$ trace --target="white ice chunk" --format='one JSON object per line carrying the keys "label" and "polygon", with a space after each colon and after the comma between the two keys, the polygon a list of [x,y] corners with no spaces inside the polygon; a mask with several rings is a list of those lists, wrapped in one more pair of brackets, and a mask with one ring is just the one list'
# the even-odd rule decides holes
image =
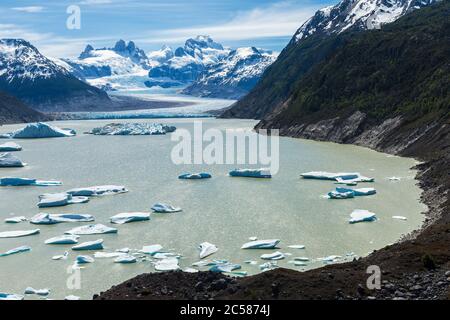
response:
{"label": "white ice chunk", "polygon": [[179,260],[176,258],[169,258],[165,259],[159,260],[155,263],[155,270],[160,271],[173,271],[178,270],[180,269],[179,264],[178,266]]}
{"label": "white ice chunk", "polygon": [[321,258],[318,258],[319,261],[322,261],[326,263],[338,262],[342,257],[337,255],[331,255],[329,256]]}
{"label": "white ice chunk", "polygon": [[22,222],[27,221],[27,218],[23,216],[19,216],[15,217],[7,218],[5,220],[5,224],[6,223],[16,224]]}
{"label": "white ice chunk", "polygon": [[25,290],[24,294],[31,295],[48,296],[50,294],[50,290],[48,289],[35,289],[31,287],[27,287]]}
{"label": "white ice chunk", "polygon": [[161,245],[157,244],[155,245],[145,246],[138,252],[146,254],[153,255],[161,251],[163,247]]}
{"label": "white ice chunk", "polygon": [[72,246],[72,250],[78,251],[85,250],[103,250],[103,239],[98,239],[98,240],[86,242],[80,244],[73,247]]}
{"label": "white ice chunk", "polygon": [[305,246],[303,245],[290,245],[287,247],[294,249],[305,249]]}
{"label": "white ice chunk", "polygon": [[4,293],[0,292],[0,300],[22,300],[25,298],[21,295],[7,293]]}
{"label": "white ice chunk", "polygon": [[241,269],[241,267],[239,264],[235,264],[227,261],[218,261],[216,259],[210,268],[209,271],[214,272],[224,272],[229,273],[234,271],[235,270]]}
{"label": "white ice chunk", "polygon": [[185,173],[187,174],[183,174],[178,177],[179,179],[188,180],[193,180],[208,179],[212,178],[211,174],[207,173],[193,173],[195,174]]}
{"label": "white ice chunk", "polygon": [[30,223],[34,224],[45,225],[49,225],[68,222],[91,222],[96,219],[91,215],[85,214],[51,214],[41,213],[31,218]]}
{"label": "white ice chunk", "polygon": [[295,257],[294,260],[305,262],[309,261],[311,260],[307,257]]}
{"label": "white ice chunk", "polygon": [[38,229],[34,229],[32,230],[16,231],[12,231],[0,232],[0,238],[12,238],[29,236],[39,234],[40,232],[40,230]]}
{"label": "white ice chunk", "polygon": [[8,143],[0,144],[0,152],[10,152],[21,151],[22,149],[23,148],[19,145],[13,142],[6,142]]}
{"label": "white ice chunk", "polygon": [[118,230],[115,228],[108,227],[102,224],[93,224],[91,225],[87,225],[74,228],[66,232],[65,233],[65,234],[84,235],[108,234],[118,233]]}
{"label": "white ice chunk", "polygon": [[181,212],[182,210],[182,209],[178,207],[174,207],[170,205],[162,203],[157,203],[151,208],[154,212],[161,213],[170,213]]}
{"label": "white ice chunk", "polygon": [[199,253],[200,259],[202,259],[213,254],[218,251],[218,249],[215,245],[208,242],[204,242],[199,245],[200,255]]}
{"label": "white ice chunk", "polygon": [[66,260],[69,254],[67,251],[62,255],[57,255],[52,257],[52,260]]}
{"label": "white ice chunk", "polygon": [[66,192],[67,193],[72,195],[73,196],[80,196],[89,197],[96,196],[111,195],[125,193],[129,191],[123,186],[107,185],[104,186],[97,186],[81,188],[72,189]]}
{"label": "white ice chunk", "polygon": [[64,299],[64,300],[71,301],[75,301],[80,300],[80,297],[73,295],[68,295],[70,296],[66,296]]}
{"label": "white ice chunk", "polygon": [[85,203],[89,202],[89,198],[87,197],[75,197],[69,194],[65,193],[59,193],[55,194],[46,194],[39,196],[39,200],[38,207],[41,208],[56,207],[69,205],[74,204]]}
{"label": "white ice chunk", "polygon": [[76,262],[78,264],[82,264],[93,263],[95,261],[93,257],[83,255],[79,255],[78,257],[77,255]]}
{"label": "white ice chunk", "polygon": [[277,261],[271,261],[260,265],[259,267],[262,272],[268,271],[271,270],[278,268],[278,264]]}
{"label": "white ice chunk", "polygon": [[0,186],[58,186],[63,184],[59,181],[47,181],[32,179],[26,178],[10,177],[6,177],[4,178],[0,178]]}
{"label": "white ice chunk", "polygon": [[43,123],[36,123],[34,124],[28,124],[25,128],[15,131],[11,133],[7,134],[10,138],[21,139],[27,139],[46,138],[67,137],[71,137],[76,135],[75,131],[71,129],[63,129]]}
{"label": "white ice chunk", "polygon": [[61,236],[55,237],[49,239],[45,241],[45,244],[54,245],[60,245],[77,244],[80,237],[77,235],[65,235]]}
{"label": "white ice chunk", "polygon": [[3,253],[0,253],[0,257],[2,257],[11,255],[26,252],[31,251],[31,247],[27,246],[21,246],[7,251]]}
{"label": "white ice chunk", "polygon": [[240,177],[261,178],[272,178],[272,176],[269,168],[262,168],[258,169],[236,169],[229,172],[230,177]]}
{"label": "white ice chunk", "polygon": [[387,178],[391,181],[399,181],[402,179],[400,177],[396,177],[395,176]]}
{"label": "white ice chunk", "polygon": [[376,214],[371,212],[367,210],[363,210],[357,209],[352,212],[350,216],[351,218],[349,221],[349,223],[354,224],[354,223],[363,222],[371,222],[376,220]]}
{"label": "white ice chunk", "polygon": [[91,134],[96,135],[122,135],[126,136],[139,135],[164,135],[175,131],[177,127],[162,124],[154,123],[111,123],[103,127],[95,128],[91,131]]}
{"label": "white ice chunk", "polygon": [[126,255],[125,253],[117,252],[95,252],[94,254],[94,258],[115,258],[120,257]]}
{"label": "white ice chunk", "polygon": [[12,154],[10,153],[2,153],[4,154],[0,154],[0,167],[23,167],[27,165],[24,163],[18,158]]}
{"label": "white ice chunk", "polygon": [[408,219],[406,217],[402,216],[392,216],[393,219],[401,220],[405,221]]}
{"label": "white ice chunk", "polygon": [[111,217],[111,223],[116,224],[123,224],[133,222],[150,220],[150,213],[140,212],[135,212],[131,213],[121,213]]}
{"label": "white ice chunk", "polygon": [[346,180],[354,179],[358,178],[360,174],[358,173],[336,173],[320,171],[314,171],[312,172],[302,173],[301,176],[305,179],[309,179],[330,180],[336,180],[339,178]]}
{"label": "white ice chunk", "polygon": [[376,194],[376,189],[372,188],[362,188],[356,189],[344,188],[338,187],[337,189],[336,187],[336,192],[341,193],[352,193],[354,197],[355,196],[365,196],[372,195]]}
{"label": "white ice chunk", "polygon": [[183,272],[188,273],[198,273],[199,271],[199,270],[192,268],[188,268],[190,267],[183,269]]}
{"label": "white ice chunk", "polygon": [[258,238],[255,236],[253,236],[248,238],[250,239],[248,240],[252,241],[256,241]]}
{"label": "white ice chunk", "polygon": [[280,241],[281,240],[275,239],[271,240],[258,240],[249,242],[244,244],[241,248],[242,249],[272,249],[276,248],[276,247]]}
{"label": "white ice chunk", "polygon": [[123,255],[118,257],[113,261],[116,263],[127,264],[136,263],[137,261],[136,257],[129,255]]}
{"label": "white ice chunk", "polygon": [[261,255],[261,259],[266,260],[281,260],[285,258],[285,255],[282,253],[278,251],[270,254],[265,254]]}
{"label": "white ice chunk", "polygon": [[122,249],[117,249],[116,252],[125,253],[129,253],[130,251],[130,249],[128,248],[120,248]]}

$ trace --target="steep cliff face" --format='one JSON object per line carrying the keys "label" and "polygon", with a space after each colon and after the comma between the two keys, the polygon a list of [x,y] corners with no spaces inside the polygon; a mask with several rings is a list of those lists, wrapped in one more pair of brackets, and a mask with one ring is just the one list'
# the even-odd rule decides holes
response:
{"label": "steep cliff face", "polygon": [[30,108],[14,97],[0,91],[0,125],[7,124],[27,122],[31,122],[46,121],[51,119],[49,117]]}

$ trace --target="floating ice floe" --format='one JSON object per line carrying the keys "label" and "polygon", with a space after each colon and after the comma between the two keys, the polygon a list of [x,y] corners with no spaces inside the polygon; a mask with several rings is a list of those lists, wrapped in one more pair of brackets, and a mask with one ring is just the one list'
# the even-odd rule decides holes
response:
{"label": "floating ice floe", "polygon": [[176,131],[176,127],[172,126],[165,125],[160,123],[112,123],[102,127],[94,128],[90,133],[94,135],[122,135],[126,136],[145,135],[164,135]]}
{"label": "floating ice floe", "polygon": [[266,168],[263,168],[259,169],[236,169],[229,172],[230,177],[241,177],[260,178],[272,178],[271,174],[270,169]]}
{"label": "floating ice floe", "polygon": [[278,268],[278,264],[277,261],[271,261],[260,265],[259,268],[262,272],[268,271],[271,270]]}
{"label": "floating ice floe", "polygon": [[24,296],[16,294],[4,293],[0,292],[0,300],[23,300],[24,298]]}
{"label": "floating ice floe", "polygon": [[285,258],[285,255],[282,253],[278,251],[270,254],[265,254],[261,255],[261,259],[266,260],[281,260]]}
{"label": "floating ice floe", "polygon": [[10,256],[11,255],[26,252],[31,251],[31,247],[27,246],[21,246],[7,251],[3,253],[0,253],[0,257]]}
{"label": "floating ice floe", "polygon": [[307,262],[311,260],[307,257],[295,257],[294,260],[296,261]]}
{"label": "floating ice floe", "polygon": [[179,264],[178,266],[179,260],[176,258],[165,258],[167,259],[162,259],[157,261],[155,264],[155,270],[160,271],[173,271],[178,270],[180,269]]}
{"label": "floating ice floe", "polygon": [[247,260],[243,262],[246,264],[255,265],[259,262],[252,260]]}
{"label": "floating ice floe", "polygon": [[182,210],[182,209],[178,207],[174,207],[170,205],[161,203],[157,203],[151,208],[154,212],[159,213],[170,213],[181,212]]}
{"label": "floating ice floe", "polygon": [[65,232],[65,234],[84,235],[109,234],[114,234],[118,232],[119,231],[115,228],[108,227],[102,224],[91,224],[93,225],[88,225],[77,227]]}
{"label": "floating ice floe", "polygon": [[2,153],[4,154],[0,154],[0,168],[3,167],[11,168],[16,167],[22,167],[26,166],[26,163],[24,163],[17,157],[10,153]]}
{"label": "floating ice floe", "polygon": [[339,262],[342,257],[337,255],[332,255],[330,256],[325,257],[316,259],[320,261],[321,261],[325,263],[330,263]]}
{"label": "floating ice floe", "polygon": [[69,253],[67,251],[62,255],[57,255],[52,257],[52,260],[66,260],[68,257]]}
{"label": "floating ice floe", "polygon": [[359,173],[334,173],[328,172],[317,171],[300,174],[305,179],[331,180],[346,184],[352,183],[363,182],[373,182],[375,179],[363,176]]}
{"label": "floating ice floe", "polygon": [[75,301],[80,300],[80,297],[73,295],[68,295],[70,296],[66,296],[64,299],[64,300],[71,301]]}
{"label": "floating ice floe", "polygon": [[116,252],[95,252],[94,254],[94,258],[115,258],[120,257],[126,255],[126,253]]}
{"label": "floating ice floe", "polygon": [[98,239],[100,240],[91,241],[82,243],[72,247],[72,250],[78,251],[87,250],[103,250],[103,239]]}
{"label": "floating ice floe", "polygon": [[81,188],[72,189],[66,192],[68,194],[75,196],[91,197],[96,196],[111,195],[125,193],[129,191],[123,186],[107,185],[104,186],[97,186]]}
{"label": "floating ice floe", "polygon": [[16,139],[27,139],[46,138],[67,137],[71,137],[76,135],[75,131],[71,129],[63,129],[43,123],[36,123],[34,124],[29,124],[22,129],[3,135],[4,137]]}
{"label": "floating ice floe", "polygon": [[79,264],[84,264],[93,263],[95,261],[93,257],[82,255],[80,255],[76,257],[76,263]]}
{"label": "floating ice floe", "polygon": [[3,178],[0,178],[0,186],[58,186],[63,184],[59,181],[45,181],[33,179],[24,178],[12,177],[7,177]]}
{"label": "floating ice floe", "polygon": [[215,245],[208,242],[204,242],[199,245],[200,255],[199,253],[200,259],[204,259],[204,258],[213,254],[217,252],[218,250],[218,249]]}
{"label": "floating ice floe", "polygon": [[211,174],[207,173],[197,173],[193,174],[185,173],[187,174],[183,174],[178,177],[179,179],[188,180],[193,180],[208,179],[212,178]]}
{"label": "floating ice floe", "polygon": [[125,264],[129,264],[136,263],[137,261],[136,257],[135,257],[131,255],[123,255],[118,257],[113,261],[116,263]]}
{"label": "floating ice floe", "polygon": [[400,177],[396,177],[395,176],[387,178],[391,181],[399,181],[402,179]]}
{"label": "floating ice floe", "polygon": [[139,252],[144,254],[153,255],[160,252],[164,248],[160,245],[158,244],[154,244],[156,245],[144,246]]}
{"label": "floating ice floe", "polygon": [[371,212],[367,210],[363,210],[357,209],[352,212],[350,216],[351,218],[349,221],[349,223],[354,224],[354,223],[363,222],[371,222],[376,220],[376,214]]}
{"label": "floating ice floe", "polygon": [[37,229],[32,229],[34,230],[12,231],[0,232],[0,238],[12,238],[29,236],[39,234],[41,230]]}
{"label": "floating ice floe", "polygon": [[22,149],[23,148],[19,145],[13,142],[6,142],[8,143],[0,144],[0,152],[12,152],[21,151]]}
{"label": "floating ice floe", "polygon": [[58,193],[56,194],[46,194],[39,196],[39,200],[38,207],[41,208],[55,207],[71,205],[72,204],[77,204],[90,202],[88,197],[75,197],[69,194],[65,193]]}
{"label": "floating ice floe", "polygon": [[230,273],[234,271],[234,270],[238,270],[242,268],[241,267],[239,264],[235,264],[227,261],[225,260],[221,261],[219,260],[215,260],[210,264],[211,266],[209,270],[209,271],[214,272],[221,272]]}
{"label": "floating ice floe", "polygon": [[116,252],[123,253],[129,253],[130,251],[130,249],[128,248],[120,248],[122,249],[117,249]]}
{"label": "floating ice floe", "polygon": [[305,245],[290,245],[287,247],[294,249],[305,249]]}
{"label": "floating ice floe", "polygon": [[183,269],[183,272],[188,273],[198,273],[199,271],[199,270],[192,268],[188,268],[190,267]]}
{"label": "floating ice floe", "polygon": [[133,222],[143,221],[150,220],[150,213],[142,212],[134,212],[132,213],[121,213],[114,216],[110,218],[112,224],[123,224]]}
{"label": "floating ice floe", "polygon": [[336,191],[340,193],[345,193],[349,192],[353,193],[354,196],[364,196],[373,195],[377,193],[375,188],[366,188],[352,189],[346,188],[338,187],[337,186]]}
{"label": "floating ice floe", "polygon": [[333,192],[329,192],[328,195],[329,199],[347,199],[354,198],[355,194],[351,191],[343,192],[335,191],[331,191]]}
{"label": "floating ice floe", "polygon": [[52,245],[64,245],[77,244],[80,237],[77,235],[65,235],[61,236],[55,237],[49,239],[45,241],[45,244]]}
{"label": "floating ice floe", "polygon": [[393,219],[401,220],[405,221],[408,220],[406,217],[402,216],[392,216]]}
{"label": "floating ice floe", "polygon": [[30,219],[30,223],[40,225],[49,225],[61,223],[80,222],[91,222],[96,219],[91,215],[85,214],[52,214],[40,213]]}
{"label": "floating ice floe", "polygon": [[254,236],[247,238],[251,241],[255,241],[259,239],[255,236]]}
{"label": "floating ice floe", "polygon": [[27,218],[23,216],[16,216],[18,217],[14,217],[6,218],[4,221],[6,222],[4,223],[15,224],[27,221]]}
{"label": "floating ice floe", "polygon": [[241,248],[242,249],[272,249],[276,248],[276,247],[280,241],[281,240],[275,239],[271,240],[258,240],[249,242],[244,244]]}
{"label": "floating ice floe", "polygon": [[25,290],[24,294],[31,295],[48,296],[50,294],[50,290],[48,289],[35,289],[31,287],[27,287]]}

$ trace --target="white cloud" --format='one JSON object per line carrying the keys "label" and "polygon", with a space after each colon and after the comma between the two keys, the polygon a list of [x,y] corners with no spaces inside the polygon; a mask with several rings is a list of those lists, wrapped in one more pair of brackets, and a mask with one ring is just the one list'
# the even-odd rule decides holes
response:
{"label": "white cloud", "polygon": [[33,13],[38,13],[43,11],[44,9],[44,7],[40,6],[27,6],[25,7],[15,7],[11,9],[13,10],[22,12]]}

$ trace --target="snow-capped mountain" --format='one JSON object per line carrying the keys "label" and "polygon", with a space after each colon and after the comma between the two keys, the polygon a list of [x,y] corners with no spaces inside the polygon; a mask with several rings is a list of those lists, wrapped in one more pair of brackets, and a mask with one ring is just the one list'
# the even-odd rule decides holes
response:
{"label": "snow-capped mountain", "polygon": [[304,23],[295,34],[293,41],[298,41],[306,38],[314,34],[322,34],[326,35],[333,34],[337,34],[353,28],[358,30],[379,29],[384,24],[393,22],[410,11],[427,6],[439,0],[343,0],[336,5],[323,8],[317,11],[314,16]]}
{"label": "snow-capped mountain", "polygon": [[91,100],[102,101],[109,101],[108,97],[101,91],[79,80],[74,76],[65,68],[44,56],[35,47],[25,40],[19,39],[0,39],[0,90],[4,91],[22,100],[31,106],[46,112],[50,109],[59,108],[61,104],[65,104],[69,105],[76,100],[76,103],[80,105],[89,104]]}
{"label": "snow-capped mountain", "polygon": [[276,59],[277,55],[271,51],[267,51],[253,47],[245,47],[230,51],[229,55],[216,64],[212,65],[211,67],[201,74],[199,79],[183,91],[183,93],[197,96],[208,97],[220,97],[224,98],[237,99],[241,97],[254,87],[268,66],[270,66]]}

